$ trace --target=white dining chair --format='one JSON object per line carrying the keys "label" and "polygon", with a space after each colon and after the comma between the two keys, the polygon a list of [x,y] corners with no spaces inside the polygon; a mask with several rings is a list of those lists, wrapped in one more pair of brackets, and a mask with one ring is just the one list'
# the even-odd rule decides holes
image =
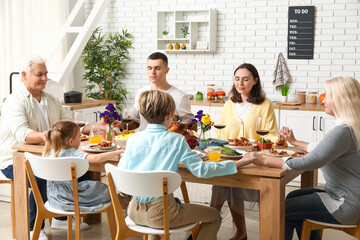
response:
{"label": "white dining chair", "polygon": [[0,171],[0,184],[10,184],[11,186],[11,209],[12,227],[12,238],[15,239],[16,239],[15,228],[15,211],[14,194],[14,184],[13,180],[8,178]]}
{"label": "white dining chair", "polygon": [[320,239],[321,237],[322,239],[322,234],[324,229],[330,229],[337,230],[345,232],[350,235],[357,238],[358,239],[360,239],[360,221],[358,224],[354,225],[331,224],[330,223],[322,222],[307,219],[303,221],[303,223],[301,236],[301,240],[308,240],[310,239],[310,235],[312,230],[319,230]]}
{"label": "white dining chair", "polygon": [[[84,215],[105,212],[107,213],[110,231],[113,240],[115,236],[115,218],[111,202],[104,203],[103,207],[94,212],[80,212],[79,207],[79,200],[77,184],[77,179],[86,173],[89,167],[89,163],[84,159],[72,157],[60,157],[54,158],[37,156],[27,152],[25,152],[26,161],[25,162],[26,171],[29,179],[36,203],[37,207],[37,214],[33,232],[32,239],[38,239],[43,220],[48,218],[64,216],[67,216],[68,230],[68,239],[72,239],[72,215],[75,219],[75,239],[80,240],[80,217]],[[42,198],[34,176],[47,180],[58,181],[72,181],[74,201],[74,212],[61,210],[51,207],[48,202],[44,203]]]}
{"label": "white dining chair", "polygon": [[[176,228],[169,228],[168,194],[172,193],[181,186],[182,181],[181,177],[178,173],[170,171],[134,171],[124,170],[111,164],[106,164],[105,167],[107,180],[117,222],[117,228],[116,239],[120,240],[130,237],[143,235],[143,239],[147,239],[147,235],[161,235],[166,240],[170,239],[169,236],[174,233],[188,231],[193,231],[193,237],[196,239],[198,227],[198,223],[195,223]],[[163,197],[164,219],[164,229],[157,229],[145,226],[137,225],[128,217],[125,219],[123,214],[119,199],[117,195],[117,191],[133,196],[148,197]]]}

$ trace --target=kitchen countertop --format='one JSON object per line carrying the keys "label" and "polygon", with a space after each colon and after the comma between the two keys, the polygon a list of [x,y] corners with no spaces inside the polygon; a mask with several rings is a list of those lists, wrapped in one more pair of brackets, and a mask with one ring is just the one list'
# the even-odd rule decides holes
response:
{"label": "kitchen countertop", "polygon": [[[281,104],[281,102],[274,101],[273,104],[274,109],[289,110],[309,111],[324,111],[324,105],[320,103],[313,104],[309,103],[306,103],[298,105],[285,105]],[[225,101],[221,100],[210,100],[204,99],[202,100],[190,100],[191,105],[198,106],[202,106],[219,107],[223,107]]]}
{"label": "kitchen countertop", "polygon": [[[101,100],[87,99],[83,99],[81,103],[65,103],[63,102],[61,103],[65,106],[69,106],[70,108],[70,110],[76,110],[95,107],[101,106],[105,106],[110,102],[114,104],[117,102],[113,100]],[[1,115],[1,107],[0,109],[0,117]]]}
{"label": "kitchen countertop", "polygon": [[114,104],[117,102],[113,100],[101,100],[87,99],[83,99],[81,103],[66,103],[62,102],[63,105],[66,106],[70,106],[70,110],[76,110],[95,107],[101,106],[105,106],[110,102]]}

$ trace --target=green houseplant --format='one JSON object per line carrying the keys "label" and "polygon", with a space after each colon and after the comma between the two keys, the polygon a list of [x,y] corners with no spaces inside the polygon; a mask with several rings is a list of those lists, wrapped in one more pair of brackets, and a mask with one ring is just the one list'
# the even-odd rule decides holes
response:
{"label": "green houseplant", "polygon": [[166,38],[169,33],[167,30],[164,30],[162,33],[163,37]]}
{"label": "green houseplant", "polygon": [[287,100],[290,88],[288,85],[284,84],[285,85],[281,85],[281,95],[282,93],[281,100],[283,102],[287,102]]}
{"label": "green houseplant", "polygon": [[101,29],[99,26],[93,33],[84,49],[82,53],[82,59],[83,67],[86,72],[83,77],[84,85],[87,97],[100,100],[116,100],[116,107],[121,111],[121,104],[123,104],[127,98],[128,91],[123,87],[121,81],[125,76],[126,71],[125,66],[125,62],[128,58],[128,49],[132,48],[133,36],[125,30],[122,30],[122,34],[118,33],[106,35],[101,33]]}
{"label": "green houseplant", "polygon": [[185,26],[181,28],[181,34],[183,38],[186,38],[189,33],[189,28],[186,24]]}

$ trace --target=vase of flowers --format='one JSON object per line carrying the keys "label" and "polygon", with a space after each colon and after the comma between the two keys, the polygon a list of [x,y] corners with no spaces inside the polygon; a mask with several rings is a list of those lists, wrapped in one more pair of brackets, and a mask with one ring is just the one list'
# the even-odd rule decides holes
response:
{"label": "vase of flowers", "polygon": [[121,118],[117,112],[115,107],[112,103],[108,103],[108,104],[105,109],[106,109],[104,112],[100,113],[100,119],[103,119],[105,124],[107,125],[107,130],[104,131],[104,134],[103,139],[111,142],[114,140],[115,132],[112,125],[116,120],[120,122]]}
{"label": "vase of flowers", "polygon": [[204,115],[203,110],[199,110],[192,121],[197,123],[198,129],[200,129],[199,146],[200,150],[203,150],[208,147],[208,139],[206,135],[206,132],[210,130],[212,125],[214,125],[215,124],[211,121],[210,116],[209,114],[205,114]]}

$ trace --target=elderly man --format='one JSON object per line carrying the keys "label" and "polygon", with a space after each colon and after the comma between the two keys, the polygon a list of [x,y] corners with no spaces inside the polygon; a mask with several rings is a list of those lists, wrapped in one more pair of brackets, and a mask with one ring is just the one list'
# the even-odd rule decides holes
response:
{"label": "elderly man", "polygon": [[[46,139],[46,131],[55,123],[60,120],[71,120],[71,115],[65,111],[59,100],[44,90],[47,82],[47,70],[44,59],[38,56],[34,56],[27,59],[20,72],[24,85],[23,87],[9,96],[6,100],[1,111],[0,142],[1,140],[0,151],[0,168],[3,174],[8,178],[13,179],[13,163],[11,147],[15,145],[26,143],[33,144],[43,143]],[[32,191],[29,198],[30,220],[30,231],[34,230],[33,229],[36,217],[36,205]],[[46,190],[46,180],[36,178],[37,182],[44,201],[47,201]],[[67,222],[59,220],[65,220],[62,218],[58,220],[54,218],[52,227],[61,228],[67,228]],[[47,238],[42,229],[39,239],[46,240]],[[82,223],[81,229],[87,229],[89,225]]]}

